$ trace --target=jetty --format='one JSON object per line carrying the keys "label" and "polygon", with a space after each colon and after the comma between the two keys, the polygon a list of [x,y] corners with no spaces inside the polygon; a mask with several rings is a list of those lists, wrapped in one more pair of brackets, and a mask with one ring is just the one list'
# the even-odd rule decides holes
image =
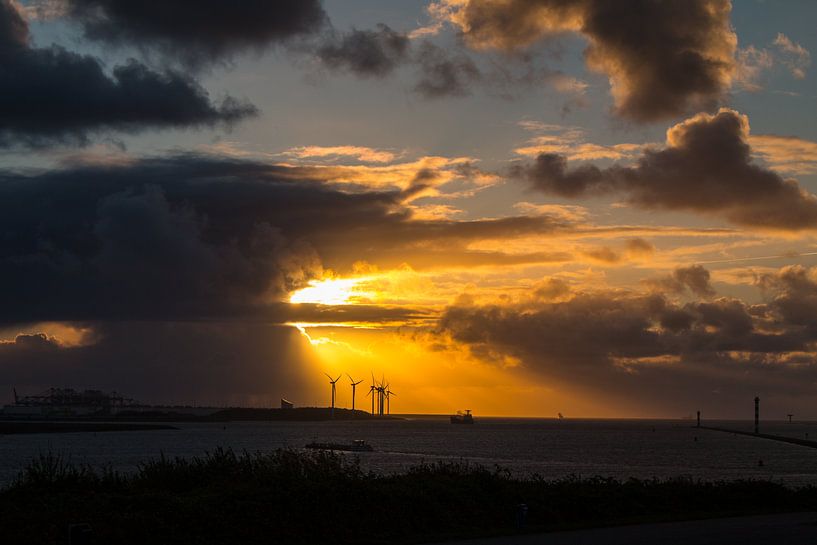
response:
{"label": "jetty", "polygon": [[707,430],[723,432],[760,438],[799,445],[812,448],[817,448],[817,441],[813,441],[804,439],[770,434],[759,433],[716,427],[702,425],[697,427]]}
{"label": "jetty", "polygon": [[[713,426],[706,426],[701,424],[701,412],[697,411],[697,419],[696,428],[748,436],[788,443],[811,448],[817,448],[817,441],[810,440],[793,437],[770,434],[760,433],[760,421],[759,416],[760,412],[759,407],[760,401],[759,397],[754,397],[754,427],[753,431],[747,431],[724,428]],[[791,415],[787,415],[790,422],[791,420]]]}

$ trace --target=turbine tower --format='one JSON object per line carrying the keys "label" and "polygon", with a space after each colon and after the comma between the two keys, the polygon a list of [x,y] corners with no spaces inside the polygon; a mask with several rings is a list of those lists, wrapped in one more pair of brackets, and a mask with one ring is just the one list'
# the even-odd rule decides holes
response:
{"label": "turbine tower", "polygon": [[339,375],[334,381],[331,376],[326,373],[325,374],[329,379],[331,387],[331,404],[330,417],[334,419],[334,413],[336,394],[336,382],[340,379],[342,375]]}
{"label": "turbine tower", "polygon": [[359,381],[355,382],[353,378],[348,374],[347,375],[351,381],[352,393],[352,408],[353,414],[355,409],[355,404],[356,386],[364,381]]}
{"label": "turbine tower", "polygon": [[377,387],[378,397],[378,402],[379,408],[378,412],[379,416],[383,416],[384,412],[385,404],[385,391],[386,389],[385,384],[385,380],[384,375]]}
{"label": "turbine tower", "polygon": [[392,396],[396,396],[397,394],[389,390],[389,385],[387,384],[385,389],[386,389],[385,393],[386,401],[386,414],[390,416],[390,397]]}
{"label": "turbine tower", "polygon": [[380,381],[377,386],[377,413],[379,416],[383,416],[383,400],[384,402],[383,394],[386,390],[383,386],[383,382],[386,380],[384,376]]}
{"label": "turbine tower", "polygon": [[374,416],[375,412],[375,396],[376,390],[374,377],[372,372],[372,384],[371,384],[369,392],[368,391],[367,396],[371,395],[371,415]]}

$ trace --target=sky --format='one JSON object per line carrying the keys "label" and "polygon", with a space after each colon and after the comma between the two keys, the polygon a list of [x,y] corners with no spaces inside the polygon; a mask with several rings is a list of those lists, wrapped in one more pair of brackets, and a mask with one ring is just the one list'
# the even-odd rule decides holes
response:
{"label": "sky", "polygon": [[[136,3],[114,0],[0,0],[0,368],[0,400],[54,386],[114,390],[148,403],[277,406],[283,396],[299,406],[327,406],[331,394],[326,372],[338,381],[338,406],[351,407],[350,379],[389,382],[394,413],[445,413],[467,408],[479,415],[679,418],[694,414],[750,418],[756,394],[770,417],[817,417],[817,86],[811,56],[817,49],[817,4],[810,1],[510,0],[263,0]],[[369,408],[368,389],[358,388],[357,407]]]}

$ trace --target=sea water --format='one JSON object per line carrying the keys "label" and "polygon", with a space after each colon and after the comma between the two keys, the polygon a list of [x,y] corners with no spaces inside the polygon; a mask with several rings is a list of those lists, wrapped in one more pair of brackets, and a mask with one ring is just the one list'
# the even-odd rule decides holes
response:
{"label": "sea water", "polygon": [[[447,418],[421,417],[380,421],[177,423],[178,430],[8,435],[0,437],[0,487],[8,483],[36,456],[47,453],[58,454],[75,463],[111,468],[125,472],[134,470],[140,462],[163,455],[167,457],[193,457],[223,446],[238,452],[269,452],[279,448],[299,449],[313,441],[346,443],[359,438],[374,446],[374,453],[345,453],[358,458],[364,469],[382,473],[400,472],[415,464],[442,461],[461,461],[485,466],[506,468],[518,476],[538,474],[548,480],[572,475],[646,479],[680,477],[709,480],[726,480],[742,478],[767,479],[791,485],[817,484],[817,449],[758,438],[695,428],[690,420],[608,420],[479,418],[474,425],[451,425]],[[817,440],[817,422],[763,422],[761,432]],[[751,422],[708,421],[709,425],[748,431],[753,427]]]}

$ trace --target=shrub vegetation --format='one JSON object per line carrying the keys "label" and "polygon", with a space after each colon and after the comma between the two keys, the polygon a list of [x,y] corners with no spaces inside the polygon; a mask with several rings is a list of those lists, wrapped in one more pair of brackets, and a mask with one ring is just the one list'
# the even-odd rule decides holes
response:
{"label": "shrub vegetation", "polygon": [[[686,478],[667,480],[626,480],[570,477],[558,480],[514,477],[506,470],[461,463],[420,464],[399,475],[380,475],[363,471],[354,457],[330,452],[278,451],[266,454],[237,454],[230,450],[218,450],[192,459],[162,457],[143,463],[136,472],[127,474],[68,463],[58,456],[44,455],[33,461],[10,486],[0,492],[0,525],[3,543],[44,545],[66,543],[69,523],[91,523],[95,543],[138,544],[227,544],[414,543],[451,538],[650,521],[817,509],[817,487],[793,489],[768,481],[701,482]],[[527,505],[526,525],[519,527],[519,504]]]}

